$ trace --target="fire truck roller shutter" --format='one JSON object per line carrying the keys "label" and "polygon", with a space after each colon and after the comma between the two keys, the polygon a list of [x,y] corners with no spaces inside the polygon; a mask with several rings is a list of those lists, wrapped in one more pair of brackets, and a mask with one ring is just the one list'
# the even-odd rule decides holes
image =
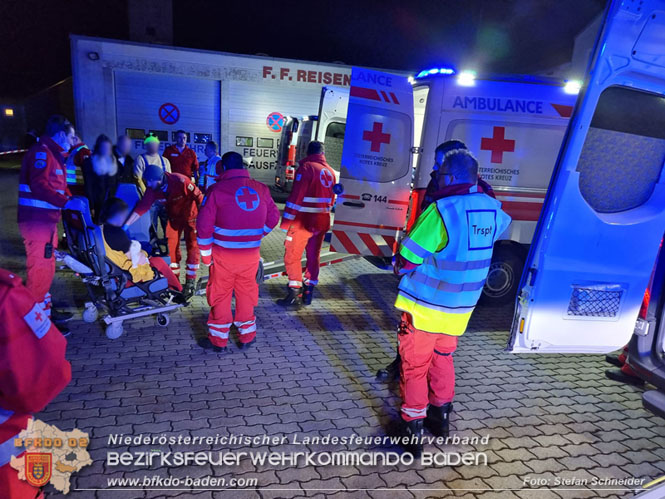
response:
{"label": "fire truck roller shutter", "polygon": [[[147,132],[152,131],[162,132],[167,139],[161,141],[160,150],[174,142],[173,132],[182,129],[188,133],[189,145],[196,153],[200,162],[205,158],[204,151],[206,134],[210,134],[215,142],[220,143],[220,81],[201,78],[145,73],[130,71],[114,71],[114,79],[116,102],[117,134],[125,134],[127,129],[142,129]],[[142,139],[132,140],[132,155],[143,153]]]}

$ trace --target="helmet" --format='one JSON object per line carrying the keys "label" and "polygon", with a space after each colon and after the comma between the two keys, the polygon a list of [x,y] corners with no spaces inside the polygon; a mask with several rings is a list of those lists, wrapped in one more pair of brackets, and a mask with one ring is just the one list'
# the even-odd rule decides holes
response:
{"label": "helmet", "polygon": [[150,181],[161,180],[164,174],[164,171],[161,166],[153,164],[148,164],[145,168],[143,175],[144,181],[148,182]]}

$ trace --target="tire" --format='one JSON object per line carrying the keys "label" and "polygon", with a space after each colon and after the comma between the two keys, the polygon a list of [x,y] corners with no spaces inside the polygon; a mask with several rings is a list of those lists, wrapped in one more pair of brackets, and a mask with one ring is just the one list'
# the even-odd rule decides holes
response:
{"label": "tire", "polygon": [[108,325],[105,332],[108,339],[114,340],[120,337],[123,333],[123,327],[122,322],[115,322]]}
{"label": "tire", "polygon": [[157,314],[156,319],[157,325],[161,326],[162,327],[167,327],[170,322],[170,318],[168,314]]}
{"label": "tire", "polygon": [[86,307],[83,312],[82,315],[83,321],[87,323],[94,323],[98,318],[99,312],[98,314],[98,310],[96,307],[92,306],[93,307]]}
{"label": "tire", "polygon": [[524,256],[520,249],[506,245],[502,245],[495,248],[487,279],[481,296],[480,303],[484,305],[493,306],[502,306],[514,302],[520,281],[524,265]]}

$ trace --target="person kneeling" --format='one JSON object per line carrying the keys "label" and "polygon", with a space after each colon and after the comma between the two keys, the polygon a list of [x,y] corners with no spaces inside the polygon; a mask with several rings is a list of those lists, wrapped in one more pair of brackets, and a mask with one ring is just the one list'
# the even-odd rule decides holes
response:
{"label": "person kneeling", "polygon": [[132,282],[141,282],[153,280],[155,276],[153,268],[159,271],[166,278],[170,288],[180,292],[183,288],[178,279],[165,261],[159,257],[148,257],[147,253],[141,249],[140,243],[135,240],[131,240],[122,227],[129,214],[129,208],[126,202],[118,198],[110,198],[104,204],[101,216],[102,230],[107,257],[120,268],[129,272],[132,277]]}

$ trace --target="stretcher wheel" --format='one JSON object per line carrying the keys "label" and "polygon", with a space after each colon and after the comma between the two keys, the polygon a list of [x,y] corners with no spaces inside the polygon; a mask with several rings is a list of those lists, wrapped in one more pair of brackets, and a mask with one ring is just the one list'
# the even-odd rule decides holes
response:
{"label": "stretcher wheel", "polygon": [[112,339],[113,340],[118,338],[122,335],[123,331],[123,327],[122,322],[116,322],[109,324],[106,328],[105,332],[108,339]]}
{"label": "stretcher wheel", "polygon": [[156,319],[157,324],[162,327],[167,327],[170,322],[170,318],[168,314],[157,314]]}
{"label": "stretcher wheel", "polygon": [[86,307],[82,314],[83,321],[87,323],[94,323],[98,318],[99,312],[98,314],[98,309],[94,306],[86,306]]}

